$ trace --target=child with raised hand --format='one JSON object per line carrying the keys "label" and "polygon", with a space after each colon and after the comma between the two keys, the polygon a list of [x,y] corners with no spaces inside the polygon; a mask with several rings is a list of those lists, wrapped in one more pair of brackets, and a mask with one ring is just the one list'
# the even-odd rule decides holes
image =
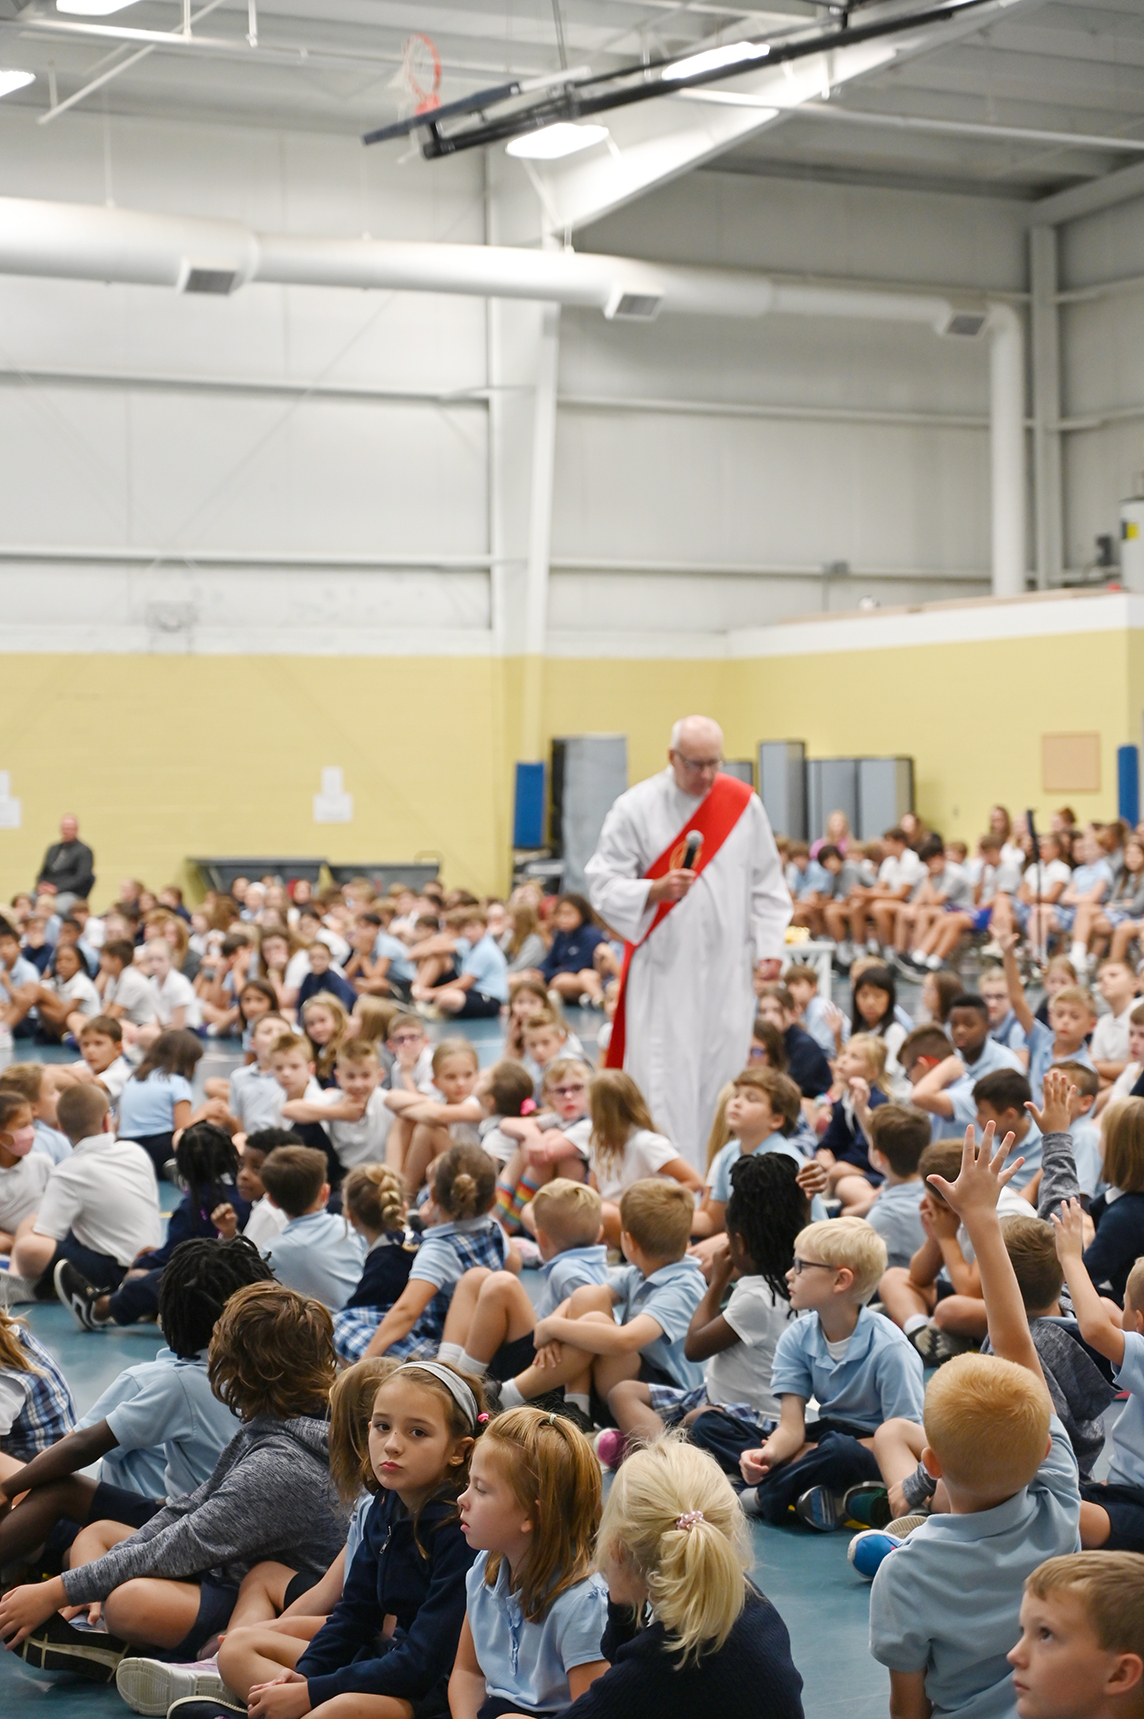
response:
{"label": "child with raised hand", "polygon": [[702,1179],[667,1137],[656,1131],[644,1097],[630,1075],[619,1069],[602,1069],[595,1074],[589,1085],[590,1129],[580,1124],[570,1138],[576,1141],[586,1133],[590,1168],[589,1183],[600,1193],[603,1203],[604,1238],[611,1246],[619,1245],[621,1224],[619,1204],[624,1192],[636,1182],[652,1176],[669,1177],[697,1195],[702,1189]]}
{"label": "child with raised hand", "polygon": [[[27,1452],[27,1465],[0,1490],[0,1558],[6,1566],[35,1552],[61,1518],[81,1526],[109,1520],[139,1528],[170,1501],[193,1492],[208,1479],[223,1451],[241,1427],[232,1410],[211,1391],[207,1355],[215,1325],[231,1295],[248,1284],[269,1282],[269,1268],[251,1245],[242,1239],[228,1244],[195,1239],[181,1244],[165,1275],[158,1302],[166,1344],[153,1359],[124,1369],[72,1429],[64,1425],[40,1455]],[[99,1483],[80,1472],[100,1462]],[[9,1511],[10,1498],[27,1494]]]}
{"label": "child with raised hand", "polygon": [[683,1714],[689,1719],[803,1719],[802,1680],[792,1660],[787,1629],[775,1609],[744,1575],[752,1561],[744,1517],[729,1482],[709,1455],[669,1436],[631,1456],[612,1481],[597,1541],[597,1566],[609,1586],[608,1624],[600,1650],[611,1668],[561,1714],[561,1719],[663,1719],[664,1714]]}
{"label": "child with raised hand", "polygon": [[[309,1712],[321,1719],[357,1712],[385,1718],[411,1710],[428,1719],[448,1719],[448,1681],[465,1616],[467,1573],[473,1557],[458,1520],[457,1499],[466,1490],[473,1447],[486,1422],[479,1383],[436,1361],[400,1364],[377,1388],[367,1434],[370,1463],[379,1489],[365,1519],[362,1539],[333,1612],[293,1667],[248,1691],[249,1719],[295,1719]],[[379,1628],[387,1617],[395,1620],[390,1634]]]}
{"label": "child with raised hand", "polygon": [[1144,1558],[1134,1553],[1080,1552],[1048,1559],[1027,1577],[1020,1613],[1021,1638],[1006,1657],[1014,1668],[1012,1683],[1018,1719],[1140,1719],[1144,1712]]}
{"label": "child with raised hand", "polygon": [[463,1535],[477,1556],[467,1574],[467,1610],[448,1691],[451,1719],[491,1719],[495,1713],[551,1714],[562,1711],[608,1669],[600,1647],[607,1621],[608,1591],[602,1576],[592,1573],[593,1543],[601,1507],[600,1469],[588,1440],[567,1418],[525,1406],[495,1417],[472,1453],[468,1488],[458,1501]]}
{"label": "child with raised hand", "polygon": [[1034,1102],[1040,1105],[1045,1072],[1054,1062],[1079,1061],[1086,1066],[1093,1066],[1086,1040],[1096,1024],[1096,1010],[1090,991],[1074,983],[1058,988],[1049,1000],[1048,1025],[1035,1017],[1026,1002],[1016,958],[1019,935],[1014,931],[997,934],[1004,955],[1004,969],[1011,1004],[1019,1024],[1026,1034],[1028,1050],[1028,1075]]}
{"label": "child with raised hand", "polygon": [[1080,1530],[1083,1547],[1144,1553],[1144,1260],[1136,1260],[1125,1285],[1123,1313],[1100,1296],[1085,1265],[1084,1216],[1078,1200],[1072,1198],[1053,1214],[1057,1248],[1083,1341],[1112,1363],[1114,1382],[1129,1398],[1112,1431],[1112,1459],[1107,1483],[1087,1482],[1081,1486]]}
{"label": "child with raised hand", "polygon": [[[176,1651],[179,1659],[191,1659],[229,1620],[241,1581],[253,1564],[272,1558],[321,1575],[344,1541],[345,1522],[329,1485],[327,1399],[336,1372],[330,1316],[325,1309],[278,1284],[254,1283],[233,1294],[218,1321],[209,1351],[208,1374],[212,1389],[244,1422],[203,1486],[167,1504],[138,1530],[110,1522],[91,1523],[75,1539],[69,1570],[45,1582],[11,1588],[0,1600],[0,1635],[11,1650],[26,1642],[23,1657],[47,1669],[71,1669],[91,1655],[102,1666],[128,1642]],[[54,1616],[62,1608],[86,1612],[100,1602],[110,1637],[81,1633]]]}
{"label": "child with raised hand", "polygon": [[933,1178],[944,1199],[966,1226],[979,1268],[994,1354],[957,1356],[932,1379],[925,1396],[923,1461],[931,1476],[944,1481],[951,1511],[929,1516],[877,1567],[871,1597],[871,1652],[891,1673],[891,1712],[905,1716],[930,1713],[1003,1714],[1013,1709],[1007,1654],[1019,1632],[1020,1584],[1046,1557],[1077,1550],[1080,1503],[1076,1459],[1052,1407],[998,1219],[999,1193],[1013,1173],[1002,1168],[1011,1140],[995,1149],[994,1128],[988,1124],[979,1149],[973,1129],[967,1129],[958,1179]]}
{"label": "child with raised hand", "polygon": [[373,1309],[359,1307],[343,1311],[337,1322],[337,1350],[344,1360],[388,1353],[399,1359],[435,1355],[443,1336],[445,1319],[454,1289],[466,1271],[478,1265],[499,1272],[510,1258],[510,1244],[491,1212],[495,1193],[495,1177],[492,1162],[479,1146],[452,1145],[435,1166],[431,1198],[443,1220],[424,1230],[402,1295],[379,1320]]}
{"label": "child with raised hand", "polygon": [[629,1380],[616,1385],[608,1398],[619,1427],[603,1431],[597,1441],[597,1453],[606,1466],[617,1466],[633,1438],[644,1442],[662,1433],[666,1425],[683,1424],[693,1442],[710,1451],[726,1471],[738,1476],[740,1455],[774,1430],[782,1409],[770,1386],[775,1347],[790,1317],[790,1289],[787,1280],[798,1234],[808,1225],[809,1203],[790,1158],[777,1154],[759,1153],[739,1158],[731,1172],[732,1193],[725,1210],[726,1245],[713,1256],[709,1285],[691,1320],[684,1346],[687,1360],[706,1363],[703,1385],[689,1389]]}
{"label": "child with raised hand", "polygon": [[432,1052],[432,1072],[436,1095],[430,1097],[418,1092],[392,1090],[384,1101],[396,1116],[387,1143],[387,1160],[399,1171],[411,1196],[422,1186],[428,1165],[455,1143],[479,1143],[478,1125],[485,1115],[475,1091],[480,1062],[475,1048],[470,1040],[457,1038],[440,1041]]}

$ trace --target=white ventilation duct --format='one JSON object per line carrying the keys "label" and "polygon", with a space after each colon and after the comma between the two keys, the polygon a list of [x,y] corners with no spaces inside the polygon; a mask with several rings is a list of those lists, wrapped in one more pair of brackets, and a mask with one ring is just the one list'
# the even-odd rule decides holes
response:
{"label": "white ventilation duct", "polygon": [[743,318],[782,314],[913,323],[952,338],[987,330],[991,345],[991,433],[993,488],[993,586],[995,595],[1016,595],[1025,589],[1025,398],[1023,331],[1017,315],[1006,305],[956,306],[942,295],[778,282],[749,272],[669,265],[597,254],[472,245],[312,238],[254,233],[236,222],[154,214],[95,206],[0,198],[0,273],[166,287],[180,291],[225,294],[249,283],[435,292],[541,301],[597,310],[612,319],[646,321],[663,312]]}

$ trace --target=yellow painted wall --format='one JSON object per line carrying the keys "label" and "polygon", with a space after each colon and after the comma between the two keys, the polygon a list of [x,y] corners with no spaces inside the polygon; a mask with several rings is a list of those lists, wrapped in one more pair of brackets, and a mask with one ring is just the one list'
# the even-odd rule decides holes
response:
{"label": "yellow painted wall", "polygon": [[[0,762],[24,811],[20,830],[0,830],[0,898],[29,884],[64,811],[75,811],[98,859],[97,905],[111,902],[124,875],[191,884],[183,863],[194,854],[322,854],[335,861],[411,860],[422,850],[440,854],[446,881],[479,891],[502,890],[508,881],[513,760],[519,755],[522,663],[482,657],[419,658],[102,656],[0,656]],[[725,726],[728,756],[751,757],[760,738],[804,738],[811,756],[910,753],[916,758],[918,810],[946,835],[974,839],[993,801],[1047,809],[1067,798],[1081,818],[1115,813],[1117,745],[1137,739],[1144,694],[1144,632],[1121,632],[821,654],[750,661],[549,659],[543,668],[543,744],[556,734],[626,732],[631,781],[662,767],[671,721],[693,709],[711,713]],[[1041,733],[1096,730],[1102,734],[1102,787],[1098,794],[1046,795],[1041,784]],[[324,765],[341,765],[356,808],[352,825],[315,825],[311,803]]]}

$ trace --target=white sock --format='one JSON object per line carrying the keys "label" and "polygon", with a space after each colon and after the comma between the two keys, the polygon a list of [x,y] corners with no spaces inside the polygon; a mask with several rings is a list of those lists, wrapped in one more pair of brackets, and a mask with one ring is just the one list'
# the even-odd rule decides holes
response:
{"label": "white sock", "polygon": [[459,1366],[464,1352],[461,1344],[449,1342],[441,1342],[436,1356],[439,1362],[454,1366]]}
{"label": "white sock", "polygon": [[576,1406],[587,1416],[590,1412],[590,1399],[588,1393],[572,1393],[565,1390],[565,1399],[566,1403]]}
{"label": "white sock", "polygon": [[909,1335],[915,1330],[927,1325],[931,1322],[926,1314],[916,1313],[907,1318],[903,1326],[904,1334]]}
{"label": "white sock", "polygon": [[515,1381],[511,1380],[502,1384],[500,1396],[502,1410],[525,1405],[525,1400],[516,1385]]}
{"label": "white sock", "polygon": [[926,964],[929,970],[936,972],[942,967],[942,958],[935,953],[930,955],[926,960]]}
{"label": "white sock", "polygon": [[867,952],[876,955],[882,953],[879,944],[875,937],[868,937],[866,945]]}
{"label": "white sock", "polygon": [[1087,965],[1087,951],[1085,945],[1074,939],[1070,951],[1070,959],[1073,965],[1079,972],[1083,972]]}
{"label": "white sock", "polygon": [[462,1352],[455,1364],[460,1371],[471,1375],[482,1380],[486,1376],[488,1369],[488,1362],[476,1359],[466,1352]]}

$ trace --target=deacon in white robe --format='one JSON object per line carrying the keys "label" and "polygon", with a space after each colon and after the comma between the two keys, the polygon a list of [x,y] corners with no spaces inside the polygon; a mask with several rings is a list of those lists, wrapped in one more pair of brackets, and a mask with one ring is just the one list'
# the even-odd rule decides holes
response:
{"label": "deacon in white robe", "polygon": [[720,1089],[746,1066],[755,1009],[753,978],[757,961],[767,978],[779,978],[792,906],[769,822],[761,800],[754,794],[714,858],[697,874],[677,868],[652,885],[643,874],[683,831],[712,786],[722,759],[723,733],[711,719],[694,716],[674,725],[668,768],[620,795],[607,814],[595,853],[586,867],[590,900],[601,918],[628,941],[636,944],[648,931],[660,900],[677,902],[631,959],[627,981],[625,1067],[646,1097],[655,1127],[665,1132],[684,1157],[703,1173],[707,1142]]}

